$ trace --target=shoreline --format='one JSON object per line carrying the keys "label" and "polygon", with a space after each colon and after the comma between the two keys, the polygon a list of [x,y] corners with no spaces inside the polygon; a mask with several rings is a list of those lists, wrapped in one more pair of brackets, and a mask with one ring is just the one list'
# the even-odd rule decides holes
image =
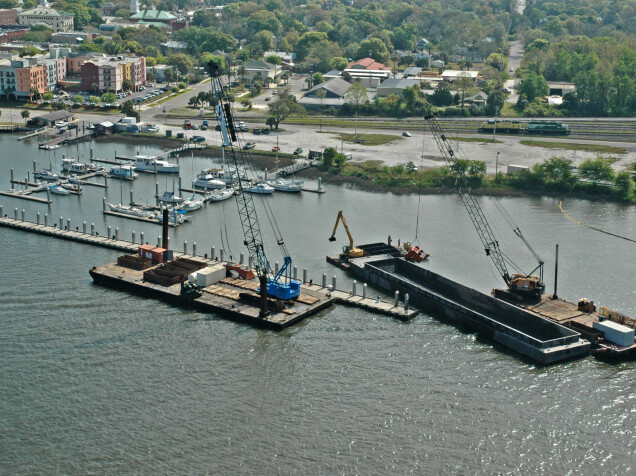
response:
{"label": "shoreline", "polygon": [[[321,171],[315,166],[297,173],[298,175],[315,181],[320,177],[323,183],[346,186],[375,193],[392,193],[398,195],[416,194],[429,195],[444,195],[456,193],[455,189],[447,187],[429,187],[416,185],[408,186],[394,186],[377,184],[370,180],[354,176],[347,176]],[[480,196],[505,197],[520,197],[535,198],[543,196],[553,198],[558,197],[580,199],[591,201],[601,201],[633,205],[633,202],[628,202],[606,194],[572,193],[557,192],[551,193],[543,191],[535,193],[512,188],[505,188],[493,189],[486,187],[479,187],[470,191],[475,195]],[[106,135],[96,138],[96,142],[122,142],[132,144],[138,144],[147,140],[149,136],[145,135],[119,134]],[[275,157],[268,153],[262,154],[252,151],[250,155],[252,165],[256,168],[263,170],[267,169],[271,170],[275,164]],[[165,147],[172,147],[188,142],[177,138],[153,137],[153,144]],[[210,157],[222,158],[221,148],[207,145],[203,148],[196,151],[198,155]],[[279,166],[284,166],[290,162],[290,157],[279,157]]]}

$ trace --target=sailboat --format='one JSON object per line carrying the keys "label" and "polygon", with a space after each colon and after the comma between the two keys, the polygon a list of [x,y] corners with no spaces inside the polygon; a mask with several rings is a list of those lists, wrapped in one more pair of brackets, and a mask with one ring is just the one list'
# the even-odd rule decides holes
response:
{"label": "sailboat", "polygon": [[187,198],[180,203],[176,208],[179,211],[192,211],[197,210],[201,208],[205,202],[201,199],[197,199],[194,194],[189,198]]}
{"label": "sailboat", "polygon": [[175,183],[173,179],[173,190],[172,192],[168,191],[164,191],[162,195],[156,197],[162,202],[167,203],[180,203],[184,201],[184,198],[175,193]]}

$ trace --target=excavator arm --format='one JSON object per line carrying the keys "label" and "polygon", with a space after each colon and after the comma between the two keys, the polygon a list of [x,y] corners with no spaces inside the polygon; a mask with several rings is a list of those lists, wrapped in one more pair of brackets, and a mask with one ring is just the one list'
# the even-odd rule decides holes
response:
{"label": "excavator arm", "polygon": [[345,247],[344,251],[349,254],[350,257],[360,257],[364,255],[363,250],[354,247],[354,241],[342,212],[343,211],[339,211],[337,217],[335,225],[333,229],[331,237],[328,239],[332,242],[336,240],[335,235],[338,226],[341,220],[346,232],[350,243],[349,248]]}

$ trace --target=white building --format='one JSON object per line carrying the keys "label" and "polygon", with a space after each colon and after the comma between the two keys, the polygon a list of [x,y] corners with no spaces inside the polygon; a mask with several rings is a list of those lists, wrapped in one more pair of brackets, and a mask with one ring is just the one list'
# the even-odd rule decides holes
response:
{"label": "white building", "polygon": [[22,25],[30,25],[45,24],[55,31],[73,31],[73,14],[59,11],[51,8],[36,7],[30,10],[24,11],[18,14],[18,23]]}

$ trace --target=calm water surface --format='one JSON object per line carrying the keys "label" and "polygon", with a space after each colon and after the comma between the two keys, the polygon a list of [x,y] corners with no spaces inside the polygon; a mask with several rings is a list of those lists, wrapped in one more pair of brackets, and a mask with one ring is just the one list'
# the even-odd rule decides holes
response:
{"label": "calm water surface", "polygon": [[[424,313],[409,323],[337,306],[280,333],[259,330],[93,285],[87,269],[115,259],[118,252],[0,229],[2,248],[0,294],[0,474],[100,474],[129,473],[264,474],[404,474],[461,473],[627,474],[634,471],[636,364],[610,365],[588,358],[542,369],[474,335],[462,332]],[[573,301],[583,296],[636,316],[635,244],[591,231],[564,218],[555,199],[503,199],[504,205],[545,261],[547,287],[553,289],[554,244],[560,243],[559,295]],[[339,287],[348,287],[351,280],[324,262],[324,255],[347,242],[342,229],[336,243],[327,242],[338,210],[343,210],[356,240],[415,239],[418,197],[386,195],[333,187],[325,195],[271,196],[270,200],[295,263],[317,281],[323,273],[338,276]],[[432,255],[427,266],[486,292],[500,284],[457,197],[423,196],[420,203],[418,241]],[[72,219],[73,226],[94,222],[102,234],[109,225],[125,236],[143,231],[152,243],[161,228],[101,215],[102,198],[128,201],[129,185],[111,181],[108,190],[87,187],[81,197],[54,197],[50,206],[0,197],[5,213],[24,208],[31,219],[38,213]],[[243,252],[234,201],[209,206],[194,216],[194,222],[171,231],[171,243],[196,242],[200,253],[214,245],[219,250],[227,228],[232,255]],[[41,153],[34,142],[19,144],[14,136],[0,135],[0,186],[8,188],[8,167],[22,177],[35,159],[42,165],[61,161],[61,154],[89,158],[89,145]],[[623,236],[636,238],[636,212],[632,206],[566,200],[565,209],[579,220]],[[498,216],[490,199],[483,204],[511,254],[526,268],[532,267],[533,258]],[[156,150],[116,144],[96,144],[95,156],[129,155]],[[136,201],[151,201],[157,177],[143,175],[133,184]],[[211,164],[210,158],[181,158],[183,183],[187,183],[196,171]],[[269,224],[261,212],[265,241],[273,241]],[[158,178],[161,189],[172,189],[172,179]],[[271,260],[281,259],[275,247],[268,247]]]}

